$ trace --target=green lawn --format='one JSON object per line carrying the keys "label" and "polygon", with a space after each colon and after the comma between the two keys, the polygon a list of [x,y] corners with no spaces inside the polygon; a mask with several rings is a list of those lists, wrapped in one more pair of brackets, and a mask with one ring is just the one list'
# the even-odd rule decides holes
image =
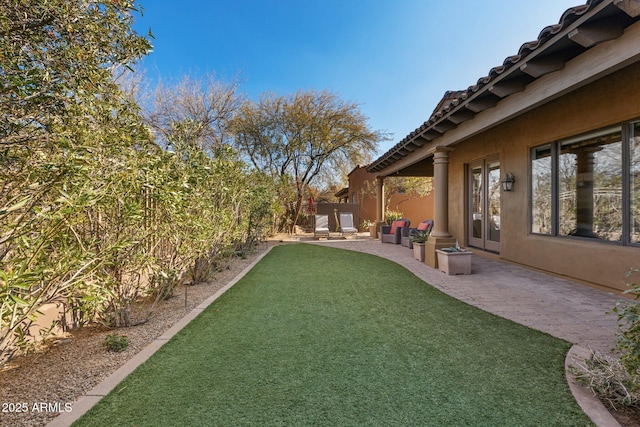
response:
{"label": "green lawn", "polygon": [[564,378],[564,359],[570,345],[566,342],[468,306],[437,291],[397,264],[375,256],[313,245],[297,244],[276,247],[243,278],[74,425],[83,426],[268,426],[278,425],[459,426],[555,426],[592,425],[573,400]]}

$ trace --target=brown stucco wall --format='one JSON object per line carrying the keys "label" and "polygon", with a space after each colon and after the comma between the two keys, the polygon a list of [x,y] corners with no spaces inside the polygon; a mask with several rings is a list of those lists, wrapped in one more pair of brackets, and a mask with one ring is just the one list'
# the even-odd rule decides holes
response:
{"label": "brown stucco wall", "polygon": [[[365,167],[357,166],[349,175],[349,200],[353,200],[352,195],[356,195],[357,202],[360,206],[360,223],[365,220],[376,222],[376,208],[377,202],[375,193],[376,183],[376,175],[367,172]],[[403,194],[395,194],[391,195],[388,205],[389,209],[402,212],[404,217],[410,219],[412,225],[416,225],[425,219],[433,219],[434,199],[434,193],[433,191],[427,196],[419,197]]]}
{"label": "brown stucco wall", "polygon": [[392,195],[389,202],[389,209],[402,212],[404,217],[410,219],[412,227],[416,227],[421,222],[426,219],[433,219],[434,201],[434,192],[432,191],[428,196],[411,198],[407,195],[397,194]]}
{"label": "brown stucco wall", "polygon": [[615,290],[625,290],[625,274],[631,267],[640,268],[640,248],[566,238],[529,235],[529,211],[530,199],[529,176],[529,154],[532,147],[640,117],[640,63],[637,63],[498,126],[457,145],[450,156],[449,175],[449,197],[450,231],[453,236],[466,244],[465,197],[465,169],[469,163],[493,155],[499,155],[502,177],[507,172],[513,172],[516,178],[514,192],[501,194],[501,241],[500,256],[505,259]]}

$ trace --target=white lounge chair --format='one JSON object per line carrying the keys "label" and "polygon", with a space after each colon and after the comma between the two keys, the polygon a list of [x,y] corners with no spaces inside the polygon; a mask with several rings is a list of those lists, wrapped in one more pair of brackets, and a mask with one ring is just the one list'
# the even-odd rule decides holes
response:
{"label": "white lounge chair", "polygon": [[340,220],[340,231],[343,236],[346,234],[352,234],[350,235],[356,234],[358,230],[354,227],[353,220],[353,214],[350,212],[342,212],[339,214]]}
{"label": "white lounge chair", "polygon": [[328,215],[324,215],[320,214],[321,215],[315,215],[315,219],[314,238],[318,238],[322,236],[329,238],[329,231]]}

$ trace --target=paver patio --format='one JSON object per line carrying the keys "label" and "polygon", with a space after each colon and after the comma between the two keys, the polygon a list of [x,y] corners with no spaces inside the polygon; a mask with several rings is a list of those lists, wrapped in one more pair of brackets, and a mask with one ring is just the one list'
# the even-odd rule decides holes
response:
{"label": "paver patio", "polygon": [[[489,312],[552,335],[583,347],[603,353],[610,353],[615,344],[615,336],[617,328],[617,317],[613,314],[606,314],[624,297],[504,261],[473,255],[471,275],[449,276],[414,259],[412,251],[400,245],[384,244],[368,237],[350,240],[336,240],[304,241],[309,243],[333,246],[380,256],[391,260],[405,267],[427,283],[455,298]],[[620,272],[622,282],[626,272]]]}

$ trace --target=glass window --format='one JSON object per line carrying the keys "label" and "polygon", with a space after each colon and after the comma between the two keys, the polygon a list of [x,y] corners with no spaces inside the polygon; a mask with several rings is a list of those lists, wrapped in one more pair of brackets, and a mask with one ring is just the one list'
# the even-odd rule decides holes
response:
{"label": "glass window", "polygon": [[597,140],[594,154],[593,177],[594,188],[593,201],[593,230],[598,238],[609,241],[621,242],[623,238],[623,171],[622,138],[621,128],[617,128],[607,135]]}
{"label": "glass window", "polygon": [[559,201],[558,205],[559,211],[559,235],[570,235],[575,234],[577,229],[576,204],[576,170],[577,156],[571,149],[570,144],[563,144],[560,149],[558,168],[558,181],[559,191],[558,189]]}
{"label": "glass window", "polygon": [[636,122],[631,125],[630,144],[630,217],[630,241],[633,243],[640,243],[640,122]]}
{"label": "glass window", "polygon": [[551,234],[552,230],[552,168],[551,145],[540,147],[534,149],[532,155],[532,232],[540,234]]}
{"label": "glass window", "polygon": [[499,162],[492,162],[487,164],[487,177],[488,201],[489,228],[489,234],[487,237],[488,240],[496,242],[500,241],[501,206],[500,203],[501,183],[500,176],[500,166]]}
{"label": "glass window", "polygon": [[[626,171],[624,160],[629,152],[622,140],[623,130],[620,126],[606,129],[559,142],[533,148],[531,159],[531,233],[590,238],[613,242],[640,243],[640,121],[630,126],[630,188],[630,211],[625,211],[627,204],[624,195]],[[625,236],[625,224],[629,224],[630,236]]]}
{"label": "glass window", "polygon": [[472,173],[472,208],[473,224],[472,237],[481,239],[483,237],[482,228],[482,219],[484,202],[483,198],[482,181],[482,167],[472,168],[471,175]]}
{"label": "glass window", "polygon": [[623,220],[622,183],[622,147],[621,128],[618,127],[561,142],[558,168],[559,188],[559,234],[602,239],[609,241],[621,241],[623,236],[622,231]]}

